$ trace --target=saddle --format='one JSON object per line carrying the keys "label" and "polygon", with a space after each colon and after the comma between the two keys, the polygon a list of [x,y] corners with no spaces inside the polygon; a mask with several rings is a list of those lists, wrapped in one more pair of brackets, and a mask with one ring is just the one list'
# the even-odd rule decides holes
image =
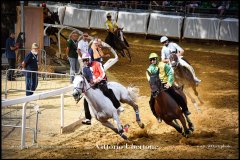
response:
{"label": "saddle", "polygon": [[103,94],[111,100],[115,108],[118,109],[120,107],[120,103],[117,99],[113,91],[107,87],[107,82],[104,80],[100,81],[96,86],[95,84],[95,88],[99,88],[103,93]]}

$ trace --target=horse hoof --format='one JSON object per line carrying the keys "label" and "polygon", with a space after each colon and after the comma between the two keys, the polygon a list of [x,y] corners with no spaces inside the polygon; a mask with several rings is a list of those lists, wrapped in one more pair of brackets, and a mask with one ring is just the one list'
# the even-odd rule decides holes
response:
{"label": "horse hoof", "polygon": [[125,140],[128,140],[128,137],[126,135],[122,134],[119,135]]}
{"label": "horse hoof", "polygon": [[145,126],[142,122],[138,121],[138,123],[139,127],[143,129]]}
{"label": "horse hoof", "polygon": [[188,129],[192,132],[194,131],[194,127],[190,127],[192,128]]}

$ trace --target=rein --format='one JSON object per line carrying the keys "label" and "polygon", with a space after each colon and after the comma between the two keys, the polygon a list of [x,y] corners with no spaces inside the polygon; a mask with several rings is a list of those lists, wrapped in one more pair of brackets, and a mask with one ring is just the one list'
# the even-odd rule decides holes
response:
{"label": "rein", "polygon": [[84,90],[85,86],[87,86],[84,78],[83,87],[82,88],[78,87],[74,87],[74,89],[75,89],[79,92],[80,89],[82,92],[83,93],[87,92],[91,87],[90,87],[85,90],[85,88]]}
{"label": "rein", "polygon": [[[78,87],[74,87],[74,89],[75,89],[79,92],[81,89],[82,93],[83,93],[87,92],[91,87],[87,88],[86,90],[84,89],[86,85],[85,78],[83,78],[84,82],[83,83],[83,87],[82,88]],[[82,99],[83,95],[82,95],[76,103],[77,103]]]}

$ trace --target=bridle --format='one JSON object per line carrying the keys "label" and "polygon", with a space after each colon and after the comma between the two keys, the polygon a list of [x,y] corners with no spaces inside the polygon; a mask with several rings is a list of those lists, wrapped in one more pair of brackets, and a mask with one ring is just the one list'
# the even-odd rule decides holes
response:
{"label": "bridle", "polygon": [[[83,83],[82,87],[77,87],[79,86],[73,88],[76,89],[79,95],[80,90],[82,92],[80,93],[85,93],[92,87],[87,88],[86,81],[85,83],[85,79],[86,78],[82,77],[83,79]],[[80,101],[83,96],[83,94],[79,99],[79,101],[78,99],[76,103],[78,103]]]}
{"label": "bridle", "polygon": [[[170,55],[169,60],[170,60],[170,63],[173,68],[176,68],[179,65],[179,62],[178,59],[175,61],[173,57],[174,55],[172,55],[172,54]],[[176,56],[178,56],[176,55]],[[174,54],[174,53],[173,53]],[[178,57],[177,58],[178,58]]]}

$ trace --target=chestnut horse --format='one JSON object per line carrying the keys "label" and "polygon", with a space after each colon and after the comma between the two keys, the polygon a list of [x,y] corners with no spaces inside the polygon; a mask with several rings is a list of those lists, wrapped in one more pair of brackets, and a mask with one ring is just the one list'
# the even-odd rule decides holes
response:
{"label": "chestnut horse", "polygon": [[[182,133],[183,136],[188,137],[194,129],[193,123],[191,121],[188,116],[184,114],[188,123],[189,128],[187,128],[186,122],[182,111],[176,101],[166,92],[164,91],[167,89],[164,89],[162,84],[161,81],[158,76],[152,76],[148,71],[148,73],[150,77],[150,85],[151,91],[155,101],[154,103],[154,107],[156,114],[156,116],[161,118],[165,123],[173,127],[180,133]],[[174,87],[177,93],[181,95],[184,99],[187,104],[187,102],[186,97],[182,90],[184,88],[178,88]],[[184,132],[182,132],[182,127],[178,124],[177,119],[180,120],[181,123],[184,129]]]}

